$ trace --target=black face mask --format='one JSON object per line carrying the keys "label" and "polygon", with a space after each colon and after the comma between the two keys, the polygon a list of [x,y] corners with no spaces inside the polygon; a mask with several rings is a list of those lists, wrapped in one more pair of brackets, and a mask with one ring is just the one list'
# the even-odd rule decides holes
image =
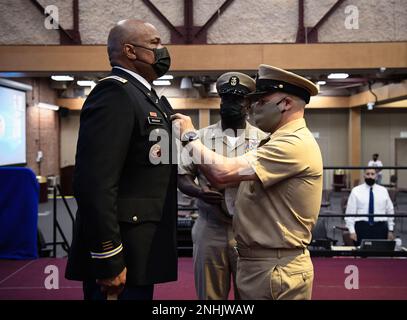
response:
{"label": "black face mask", "polygon": [[371,178],[365,178],[365,183],[370,186],[373,186],[375,183],[375,179]]}
{"label": "black face mask", "polygon": [[153,49],[138,45],[132,44],[134,46],[143,48],[147,50],[153,51],[155,59],[154,63],[152,64],[151,65],[158,78],[162,76],[167,73],[170,67],[171,63],[171,58],[169,53],[166,47],[160,48],[155,48]]}
{"label": "black face mask", "polygon": [[220,107],[220,114],[223,122],[228,126],[233,126],[237,124],[240,124],[246,117],[246,113],[244,107],[245,106],[241,104],[241,101],[237,101],[240,99],[232,98],[223,98]]}

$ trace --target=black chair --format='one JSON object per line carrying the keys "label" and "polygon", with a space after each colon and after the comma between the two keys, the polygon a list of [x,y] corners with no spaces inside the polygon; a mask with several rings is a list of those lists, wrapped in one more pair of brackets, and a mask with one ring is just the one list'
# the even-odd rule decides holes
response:
{"label": "black chair", "polygon": [[397,188],[397,176],[398,175],[394,174],[390,176],[390,187],[395,188]]}
{"label": "black chair", "polygon": [[332,245],[336,245],[337,241],[329,237],[328,238],[327,225],[327,219],[325,218],[318,218],[317,222],[312,231],[312,238],[310,246],[310,249],[323,249],[330,250]]}
{"label": "black chair", "polygon": [[330,190],[324,189],[322,193],[322,198],[321,207],[324,208],[331,209],[331,204],[330,197],[332,193],[332,191]]}
{"label": "black chair", "polygon": [[335,171],[333,177],[333,189],[335,192],[339,192],[346,188],[347,188],[346,174],[341,171]]}

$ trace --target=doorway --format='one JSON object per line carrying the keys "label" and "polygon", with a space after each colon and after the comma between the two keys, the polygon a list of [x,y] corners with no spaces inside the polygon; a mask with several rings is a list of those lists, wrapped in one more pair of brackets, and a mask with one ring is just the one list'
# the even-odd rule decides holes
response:
{"label": "doorway", "polygon": [[[407,166],[407,138],[396,138],[395,141],[395,165],[398,166]],[[407,189],[407,170],[398,170],[396,171],[397,181],[397,186],[398,188]]]}

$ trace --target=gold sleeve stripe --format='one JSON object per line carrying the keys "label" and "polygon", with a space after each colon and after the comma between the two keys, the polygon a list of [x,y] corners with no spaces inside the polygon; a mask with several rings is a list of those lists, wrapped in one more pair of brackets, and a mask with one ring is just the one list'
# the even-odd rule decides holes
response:
{"label": "gold sleeve stripe", "polygon": [[113,249],[113,250],[102,253],[98,253],[90,252],[93,259],[104,259],[109,258],[121,252],[123,248],[122,244],[120,244],[117,248]]}

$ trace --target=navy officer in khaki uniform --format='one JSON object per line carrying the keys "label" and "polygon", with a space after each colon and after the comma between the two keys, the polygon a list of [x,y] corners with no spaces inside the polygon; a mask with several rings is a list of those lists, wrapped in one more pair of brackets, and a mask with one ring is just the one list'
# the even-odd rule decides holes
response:
{"label": "navy officer in khaki uniform", "polygon": [[320,150],[304,119],[304,109],[311,97],[319,92],[313,83],[302,77],[282,69],[266,65],[260,65],[256,82],[256,92],[250,95],[254,102],[254,114],[256,123],[263,131],[271,133],[269,137],[261,142],[258,149],[236,158],[226,158],[209,150],[194,136],[194,129],[189,117],[179,114],[173,116],[173,127],[180,132],[176,134],[185,142],[195,163],[199,163],[200,170],[214,183],[227,185],[241,181],[236,200],[236,215],[234,219],[234,231],[239,257],[238,261],[237,280],[238,289],[242,299],[310,299],[312,293],[313,267],[307,247],[311,240],[311,231],[317,220],[322,196],[322,178],[323,166]]}
{"label": "navy officer in khaki uniform", "polygon": [[[198,198],[197,204],[200,215],[194,224],[192,231],[195,285],[197,297],[202,300],[227,299],[233,282],[235,300],[240,298],[236,286],[237,255],[235,250],[236,242],[233,235],[232,221],[235,210],[235,202],[238,184],[232,186],[217,188],[213,184],[212,186],[194,163],[180,164],[178,170],[178,185],[180,190],[190,196]],[[220,110],[221,120],[215,124],[198,131],[201,139],[207,147],[226,157],[235,157],[243,154],[257,147],[258,143],[267,135],[247,122],[247,112],[250,102],[245,96],[255,90],[255,81],[248,75],[237,72],[228,72],[221,75],[217,80],[217,90],[221,100]],[[197,177],[198,185],[194,182]]]}

